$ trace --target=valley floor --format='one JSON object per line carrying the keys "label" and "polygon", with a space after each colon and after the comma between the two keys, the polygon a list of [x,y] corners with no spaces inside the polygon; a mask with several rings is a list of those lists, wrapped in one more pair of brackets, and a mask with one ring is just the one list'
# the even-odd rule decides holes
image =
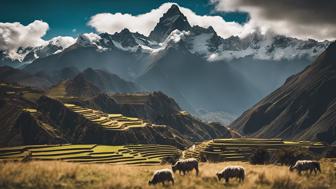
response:
{"label": "valley floor", "polygon": [[[313,189],[336,188],[336,171],[333,162],[324,159],[321,163],[322,173],[317,175],[306,175],[300,176],[296,173],[290,172],[286,166],[266,165],[252,165],[245,162],[204,163],[200,163],[200,175],[196,177],[194,172],[186,176],[181,176],[175,173],[175,186],[163,186],[160,184],[154,187],[147,184],[154,170],[171,167],[168,165],[146,166],[132,165],[85,164],[63,162],[59,161],[34,161],[26,163],[0,163],[0,188],[4,189],[11,188],[28,188],[35,189],[64,188],[68,189],[77,188],[117,189],[164,188],[181,188],[185,189],[212,188],[241,188],[245,189],[256,188],[269,188],[280,189],[284,188],[297,189],[306,188]],[[226,184],[219,182],[215,176],[216,172],[229,165],[240,165],[246,168],[246,178],[244,183],[233,180]]]}

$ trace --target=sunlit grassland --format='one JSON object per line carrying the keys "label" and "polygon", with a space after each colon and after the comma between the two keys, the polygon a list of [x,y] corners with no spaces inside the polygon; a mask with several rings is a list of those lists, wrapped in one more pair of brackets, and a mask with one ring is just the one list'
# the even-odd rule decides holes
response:
{"label": "sunlit grassland", "polygon": [[[127,189],[134,188],[163,188],[161,184],[154,187],[147,185],[148,181],[152,175],[153,171],[164,168],[170,168],[170,165],[143,166],[135,165],[86,164],[62,162],[60,161],[34,161],[26,163],[0,163],[0,188],[32,188],[36,189],[61,188],[103,188]],[[333,162],[327,160],[323,160],[321,165],[322,173],[315,175],[303,175],[301,176],[294,172],[290,172],[286,166],[268,165],[252,165],[245,162],[200,163],[200,175],[198,176],[193,172],[185,176],[175,174],[175,186],[164,186],[164,188],[183,188],[190,189],[195,188],[242,188],[246,189],[255,188],[288,188],[295,189],[308,188],[312,189],[323,188],[336,188],[336,177]],[[244,167],[246,171],[246,180],[242,183],[232,180],[228,183],[219,182],[215,176],[215,173],[228,165],[239,165]]]}

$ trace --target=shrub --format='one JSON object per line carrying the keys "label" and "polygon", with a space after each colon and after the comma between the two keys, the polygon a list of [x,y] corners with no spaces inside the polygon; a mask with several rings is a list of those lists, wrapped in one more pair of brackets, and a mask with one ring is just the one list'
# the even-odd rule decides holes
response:
{"label": "shrub", "polygon": [[269,163],[270,159],[270,154],[267,150],[263,149],[257,149],[250,155],[249,159],[249,162],[252,164],[265,164]]}
{"label": "shrub", "polygon": [[175,164],[180,158],[182,154],[179,152],[174,153],[172,156],[167,156],[162,158],[161,160],[161,164]]}
{"label": "shrub", "polygon": [[272,154],[271,162],[275,164],[288,165],[293,165],[295,164],[297,160],[304,160],[302,159],[309,160],[314,159],[314,155],[307,149],[297,147],[295,148],[279,149]]}

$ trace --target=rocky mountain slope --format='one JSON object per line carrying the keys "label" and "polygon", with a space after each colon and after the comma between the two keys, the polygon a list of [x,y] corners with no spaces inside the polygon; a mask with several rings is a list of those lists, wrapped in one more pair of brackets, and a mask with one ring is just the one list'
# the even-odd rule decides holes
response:
{"label": "rocky mountain slope", "polygon": [[336,51],[336,42],[334,42],[318,57],[314,63],[309,66],[302,72],[288,78],[285,84],[259,102],[240,116],[237,120],[232,123],[230,127],[236,129],[244,135],[250,136],[271,138],[275,137],[302,140],[320,140],[328,143],[332,143],[336,141]]}

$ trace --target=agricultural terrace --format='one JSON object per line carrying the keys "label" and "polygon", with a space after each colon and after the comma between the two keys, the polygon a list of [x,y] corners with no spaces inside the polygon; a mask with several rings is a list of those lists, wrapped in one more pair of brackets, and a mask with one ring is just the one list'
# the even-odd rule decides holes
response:
{"label": "agricultural terrace", "polygon": [[126,130],[131,128],[152,127],[156,127],[160,126],[164,127],[162,125],[158,125],[152,124],[141,119],[135,117],[131,117],[125,116],[121,114],[108,114],[101,111],[88,108],[85,108],[77,105],[71,104],[64,104],[66,107],[77,113],[81,115],[87,119],[101,126],[107,130],[121,131]]}
{"label": "agricultural terrace", "polygon": [[280,139],[269,139],[247,138],[231,138],[229,139],[215,139],[197,144],[191,147],[184,152],[185,158],[191,158],[191,157],[199,159],[202,157],[213,160],[218,161],[247,161],[249,156],[257,149],[264,149],[270,152],[283,148],[296,147],[305,148],[317,152],[325,150],[326,146],[319,142],[301,141],[288,141]]}
{"label": "agricultural terrace", "polygon": [[162,158],[175,156],[181,152],[178,149],[172,146],[167,145],[147,144],[140,145],[114,146],[89,144],[79,145],[36,145],[12,147],[0,148],[0,161],[16,161],[39,160],[60,160],[68,162],[95,163],[122,164],[159,164]]}

